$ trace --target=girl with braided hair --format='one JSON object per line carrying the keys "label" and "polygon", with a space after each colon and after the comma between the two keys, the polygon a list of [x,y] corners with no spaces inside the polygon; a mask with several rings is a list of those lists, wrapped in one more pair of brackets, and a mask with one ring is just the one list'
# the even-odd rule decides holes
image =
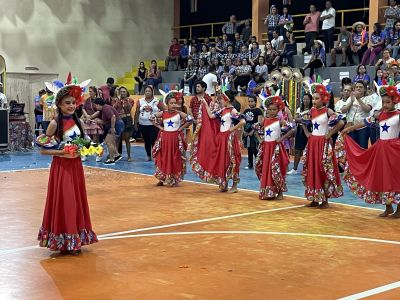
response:
{"label": "girl with braided hair", "polygon": [[[47,196],[42,225],[39,232],[38,237],[41,247],[46,247],[54,251],[58,250],[62,253],[76,255],[80,253],[81,246],[91,244],[97,242],[97,238],[92,229],[86,191],[84,174],[80,156],[76,151],[66,151],[67,146],[63,150],[55,149],[51,149],[47,148],[42,148],[41,153],[47,155],[52,155],[53,159],[50,170]],[[50,123],[46,131],[47,141],[52,140],[53,144],[70,142],[78,137],[83,137],[84,133],[82,125],[75,112],[77,107],[82,101],[82,87],[74,84],[61,88],[57,94],[55,102],[57,109],[56,116]]]}

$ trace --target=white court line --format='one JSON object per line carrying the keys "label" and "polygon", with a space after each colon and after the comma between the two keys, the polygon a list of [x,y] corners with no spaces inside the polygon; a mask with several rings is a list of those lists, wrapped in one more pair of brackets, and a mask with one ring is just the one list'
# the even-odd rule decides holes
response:
{"label": "white court line", "polygon": [[162,229],[167,228],[187,225],[194,224],[203,223],[212,221],[221,220],[240,217],[271,212],[286,210],[302,207],[305,205],[295,205],[297,206],[292,206],[280,208],[271,209],[248,212],[235,214],[224,216],[209,218],[196,220],[188,221],[177,223],[163,225],[141,228],[105,234],[99,235],[98,238],[102,238],[114,236],[131,233],[147,231],[158,229]]}
{"label": "white court line", "polygon": [[27,169],[23,169],[7,170],[0,170],[0,173],[10,173],[24,171],[30,171],[43,170],[47,170],[50,168],[48,167],[46,168],[42,167],[40,168]]}
{"label": "white court line", "polygon": [[400,281],[389,284],[359,293],[345,297],[338,299],[339,300],[356,300],[361,299],[378,294],[394,289],[399,288],[400,286]]}
{"label": "white court line", "polygon": [[[113,171],[123,173],[133,174],[137,175],[141,175],[149,177],[155,177],[152,175],[135,172],[121,170],[111,169],[101,167],[91,166],[84,166],[86,167],[104,170]],[[357,208],[359,208],[378,211],[383,211],[383,209],[374,208],[355,205],[338,202],[329,200],[330,203],[338,204],[339,205]],[[204,182],[200,182],[189,180],[184,179],[183,182],[187,182],[197,184],[199,184],[211,186],[217,186],[214,184]],[[284,196],[287,196],[293,198],[302,200],[307,201],[307,199],[303,197],[296,196],[288,194],[285,193]],[[259,191],[241,188],[238,188],[238,190],[251,192],[254,193],[259,193]]]}
{"label": "white court line", "polygon": [[0,250],[0,255],[14,253],[22,251],[30,250],[38,248],[41,248],[37,245],[35,246],[30,246],[17,248],[9,249]]}
{"label": "white court line", "polygon": [[269,235],[290,236],[315,237],[337,239],[353,240],[370,242],[379,243],[400,245],[400,241],[384,240],[378,239],[348,236],[335,235],[319,234],[303,233],[295,232],[280,232],[258,231],[202,231],[180,232],[151,233],[147,234],[124,235],[114,236],[109,236],[100,238],[98,239],[105,240],[119,239],[132,238],[145,237],[160,236],[183,235],[191,235],[214,234],[252,234]]}

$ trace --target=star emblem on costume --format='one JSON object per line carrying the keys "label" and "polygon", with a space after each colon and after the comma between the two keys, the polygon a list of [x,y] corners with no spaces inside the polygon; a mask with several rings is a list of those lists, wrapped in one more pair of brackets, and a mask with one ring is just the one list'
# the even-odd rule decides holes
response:
{"label": "star emblem on costume", "polygon": [[173,127],[174,122],[171,120],[170,119],[167,123],[168,127]]}
{"label": "star emblem on costume", "polygon": [[72,135],[68,136],[72,139],[75,139],[77,137],[77,133],[74,131]]}
{"label": "star emblem on costume", "polygon": [[381,125],[382,129],[382,132],[386,132],[384,131],[388,132],[388,130],[390,127],[390,125],[389,127],[385,121],[385,123],[382,127]]}
{"label": "star emblem on costume", "polygon": [[272,130],[269,128],[268,128],[265,133],[266,133],[266,136],[270,136],[271,138],[271,135],[273,131],[274,130]]}
{"label": "star emblem on costume", "polygon": [[225,122],[222,118],[221,121],[222,126],[224,126],[224,124],[226,121]]}
{"label": "star emblem on costume", "polygon": [[316,121],[314,124],[313,122],[314,129],[317,130],[319,129],[320,123],[319,125]]}

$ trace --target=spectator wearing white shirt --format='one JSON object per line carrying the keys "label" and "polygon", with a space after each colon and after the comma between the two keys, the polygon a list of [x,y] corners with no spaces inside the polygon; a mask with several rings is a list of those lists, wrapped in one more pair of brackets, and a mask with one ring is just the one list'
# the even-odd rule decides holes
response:
{"label": "spectator wearing white shirt", "polygon": [[204,81],[207,85],[206,93],[211,96],[214,96],[215,94],[215,89],[218,84],[218,80],[216,74],[216,70],[214,65],[210,65],[208,71],[208,73],[203,77],[202,81]]}
{"label": "spectator wearing white shirt", "polygon": [[282,52],[284,43],[284,37],[279,35],[279,30],[277,29],[275,30],[274,30],[272,34],[273,38],[271,41],[271,44],[274,50],[275,49],[279,54]]}
{"label": "spectator wearing white shirt", "polygon": [[322,24],[322,30],[324,39],[325,49],[326,53],[327,53],[331,52],[329,51],[334,48],[334,37],[335,21],[336,11],[332,6],[332,2],[330,0],[326,1],[326,8],[321,14],[320,20],[323,21]]}

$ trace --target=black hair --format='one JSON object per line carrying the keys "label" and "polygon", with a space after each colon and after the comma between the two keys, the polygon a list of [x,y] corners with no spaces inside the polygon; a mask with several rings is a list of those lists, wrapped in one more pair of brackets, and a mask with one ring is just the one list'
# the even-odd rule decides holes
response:
{"label": "black hair", "polygon": [[47,90],[43,89],[39,91],[38,94],[40,96],[44,95],[45,93],[46,95],[46,91]]}
{"label": "black hair", "polygon": [[147,88],[151,89],[153,95],[154,97],[154,88],[150,85],[149,85],[145,87],[144,92]]}
{"label": "black hair", "polygon": [[375,28],[376,26],[376,31],[374,33],[378,35],[380,35],[381,31],[382,31],[382,27],[380,23],[374,23]]}
{"label": "black hair", "polygon": [[359,64],[356,70],[358,76],[360,74],[359,70],[362,65],[365,69],[365,74],[367,74],[367,69],[365,65],[360,64],[360,66]]}
{"label": "black hair", "polygon": [[139,64],[139,68],[140,68],[140,64],[144,63],[143,64],[144,71],[145,70],[147,70],[146,66],[145,68],[145,64],[142,60]]}
{"label": "black hair", "polygon": [[204,90],[208,89],[207,88],[207,84],[203,81],[201,80],[197,80],[195,83],[195,86],[199,85],[197,84],[201,85]]}
{"label": "black hair", "polygon": [[[201,48],[204,46],[205,46],[208,53],[209,50],[209,46],[206,44],[202,44]],[[201,50],[202,50],[203,49],[201,49]]]}
{"label": "black hair", "polygon": [[342,89],[344,85],[352,84],[352,80],[348,77],[344,77],[345,78],[342,78],[341,83]]}
{"label": "black hair", "polygon": [[[308,108],[309,110],[312,106],[312,95],[310,93],[306,93],[302,96],[305,97],[303,96],[308,96],[310,100],[309,106]],[[305,111],[305,105],[303,101],[301,101],[300,110],[301,112]]]}
{"label": "black hair", "polygon": [[216,69],[214,65],[212,64],[211,64],[208,69],[209,74],[210,73],[216,71]]}
{"label": "black hair", "polygon": [[115,80],[114,82],[114,78],[110,77],[108,77],[106,81],[107,85],[109,83],[110,84],[114,84]]}
{"label": "black hair", "polygon": [[257,103],[257,97],[253,95],[249,95],[248,98],[248,99],[252,99],[256,102],[254,103]]}
{"label": "black hair", "polygon": [[363,85],[365,89],[367,89],[367,85],[365,84],[364,80],[359,80],[355,82],[355,85],[358,84],[358,83]]}
{"label": "black hair", "polygon": [[225,94],[228,98],[230,102],[231,103],[235,101],[235,99],[236,93],[230,90],[229,90],[225,92]]}
{"label": "black hair", "polygon": [[327,107],[333,110],[335,110],[334,97],[334,96],[333,92],[330,92],[330,98],[328,104],[328,106]]}
{"label": "black hair", "polygon": [[109,92],[110,97],[115,97],[116,95],[116,93],[117,87],[115,86],[111,88]]}
{"label": "black hair", "polygon": [[95,104],[100,105],[102,106],[106,104],[104,99],[102,98],[95,98],[93,102]]}

